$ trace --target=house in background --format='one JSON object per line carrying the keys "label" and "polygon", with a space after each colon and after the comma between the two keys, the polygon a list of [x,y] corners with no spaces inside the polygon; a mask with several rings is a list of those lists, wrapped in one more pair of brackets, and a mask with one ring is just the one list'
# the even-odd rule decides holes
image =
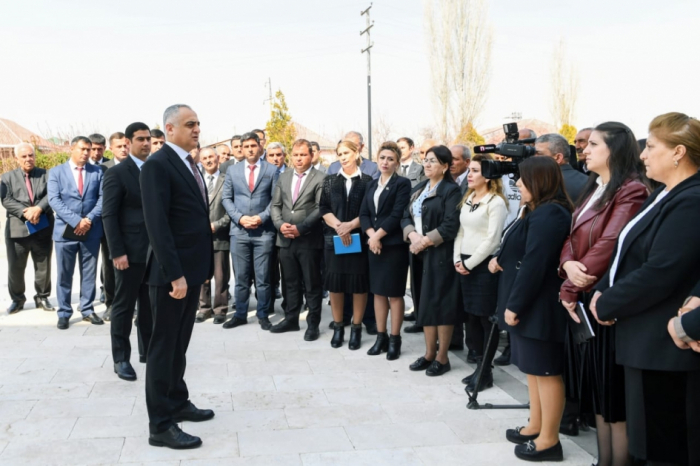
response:
{"label": "house in background", "polygon": [[0,118],[0,158],[5,158],[12,157],[14,153],[14,146],[23,142],[27,142],[35,146],[36,149],[44,153],[54,152],[60,149],[59,145],[49,141],[14,122],[7,119]]}

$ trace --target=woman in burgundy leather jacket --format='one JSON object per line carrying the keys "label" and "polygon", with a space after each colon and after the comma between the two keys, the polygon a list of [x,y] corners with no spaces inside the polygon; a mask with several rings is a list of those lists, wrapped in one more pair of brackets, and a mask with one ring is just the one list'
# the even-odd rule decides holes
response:
{"label": "woman in burgundy leather jacket", "polygon": [[[588,169],[593,172],[572,218],[571,232],[562,250],[560,262],[560,276],[565,279],[560,290],[560,298],[574,321],[578,322],[575,308],[578,301],[587,305],[590,298],[590,291],[606,272],[619,234],[629,220],[633,218],[648,196],[644,166],[640,159],[639,147],[631,130],[622,123],[608,122],[597,126],[590,136],[588,145],[584,152]],[[615,365],[615,327],[602,325],[590,318],[596,336],[585,345],[582,368],[581,400],[581,413],[595,413],[599,453],[598,466],[626,465],[628,460],[625,408],[624,373],[622,366]],[[570,352],[576,350],[569,345]]]}

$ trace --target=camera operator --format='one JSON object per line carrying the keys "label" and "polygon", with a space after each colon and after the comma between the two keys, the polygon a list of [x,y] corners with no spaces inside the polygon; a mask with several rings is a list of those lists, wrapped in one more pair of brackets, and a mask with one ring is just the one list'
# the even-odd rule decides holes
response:
{"label": "camera operator", "polygon": [[565,188],[570,198],[575,202],[578,200],[588,180],[588,177],[574,169],[568,162],[570,153],[568,141],[562,136],[556,133],[550,133],[536,138],[535,147],[537,156],[547,156],[553,158],[560,168],[562,172]]}

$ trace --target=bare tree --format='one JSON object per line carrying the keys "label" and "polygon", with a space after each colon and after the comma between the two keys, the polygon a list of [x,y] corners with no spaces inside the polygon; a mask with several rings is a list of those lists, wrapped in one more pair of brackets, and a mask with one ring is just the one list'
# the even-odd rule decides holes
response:
{"label": "bare tree", "polygon": [[578,72],[573,63],[568,62],[566,44],[562,38],[554,49],[552,57],[551,68],[551,78],[552,100],[551,112],[557,127],[560,128],[566,125],[572,125],[574,120],[577,100],[579,91],[579,79]]}
{"label": "bare tree", "polygon": [[430,59],[433,96],[437,113],[437,131],[441,139],[448,141],[470,123],[475,124],[483,109],[487,95],[491,66],[491,54],[493,39],[492,29],[488,20],[488,0],[425,0],[424,16],[426,35]]}
{"label": "bare tree", "polygon": [[386,117],[383,113],[380,113],[376,119],[375,123],[373,124],[372,133],[373,140],[376,144],[375,151],[382,143],[390,140],[393,132],[393,125]]}

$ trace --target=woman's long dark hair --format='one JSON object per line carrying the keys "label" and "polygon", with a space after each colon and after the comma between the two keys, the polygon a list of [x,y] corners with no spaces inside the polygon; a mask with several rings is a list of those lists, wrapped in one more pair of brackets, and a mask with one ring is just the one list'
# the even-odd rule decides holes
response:
{"label": "woman's long dark hair", "polygon": [[442,164],[447,164],[447,169],[443,175],[443,180],[450,182],[455,183],[450,171],[450,166],[452,165],[453,159],[451,151],[446,146],[442,145],[438,145],[430,148],[426,153],[426,158],[429,153],[433,153],[438,160]]}
{"label": "woman's long dark hair", "polygon": [[570,212],[574,209],[571,201],[565,190],[562,172],[558,164],[550,157],[540,156],[542,157],[529,157],[519,164],[520,177],[525,187],[530,193],[532,197],[531,201],[527,203],[528,211],[533,211],[539,206],[545,203],[552,202],[559,204],[566,208]]}
{"label": "woman's long dark hair", "polygon": [[[650,185],[646,177],[644,165],[640,158],[640,146],[630,128],[619,122],[605,122],[595,127],[594,131],[601,133],[602,137],[610,152],[607,164],[610,171],[610,178],[602,195],[591,208],[595,210],[599,210],[612,200],[619,188],[628,180],[635,179],[644,183],[649,189]],[[597,181],[599,175],[592,172],[587,183],[584,188],[580,197],[577,201],[577,208],[598,188]]]}

